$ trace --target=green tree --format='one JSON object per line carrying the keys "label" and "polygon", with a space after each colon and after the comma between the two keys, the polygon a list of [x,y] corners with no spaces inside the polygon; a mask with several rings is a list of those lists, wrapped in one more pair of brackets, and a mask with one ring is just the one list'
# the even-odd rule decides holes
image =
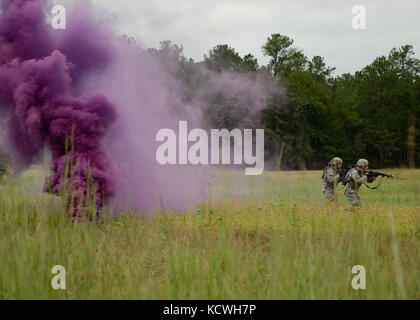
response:
{"label": "green tree", "polygon": [[305,71],[293,71],[289,77],[287,85],[287,96],[271,106],[263,113],[263,123],[268,135],[272,141],[281,141],[282,145],[279,157],[283,158],[277,161],[279,167],[283,165],[290,168],[297,169],[305,169],[308,167],[316,167],[335,154],[336,147],[335,140],[338,133],[339,121],[333,108],[332,101],[332,95],[329,88],[325,85],[318,83],[310,73]]}
{"label": "green tree", "polygon": [[403,166],[408,165],[414,168],[415,162],[416,120],[418,116],[419,103],[416,93],[416,80],[419,75],[419,61],[415,57],[411,46],[404,46],[399,49],[392,49],[388,56],[378,57],[361,71],[356,73],[355,79],[357,94],[359,98],[358,108],[359,116],[364,120],[362,132],[364,138],[367,142],[365,153],[372,159],[377,166]]}
{"label": "green tree", "polygon": [[243,59],[242,64],[244,71],[250,72],[254,72],[254,73],[258,71],[259,67],[257,59],[251,54],[246,54]]}
{"label": "green tree", "polygon": [[275,77],[277,76],[288,77],[291,72],[296,71],[301,71],[306,69],[308,62],[307,58],[302,51],[296,48],[292,47],[294,40],[286,36],[279,34],[272,34],[263,45],[262,48],[264,55],[271,57],[269,64],[269,68],[272,72]]}
{"label": "green tree", "polygon": [[243,64],[243,60],[240,56],[236,51],[236,50],[225,44],[221,45],[218,45],[209,51],[208,55],[204,55],[204,59],[203,61],[207,68],[214,71],[218,72],[227,71],[241,71],[241,67]]}
{"label": "green tree", "polygon": [[[420,126],[416,124],[416,119],[420,119],[420,77],[417,78],[414,85],[414,93],[415,93],[414,97],[415,101],[413,102],[418,106],[415,108],[414,119],[414,126],[412,121],[409,130],[413,131],[408,134],[409,141],[408,139],[409,149],[413,148],[415,154],[409,154],[409,161],[415,162],[410,164],[410,167],[412,167],[420,163]],[[414,160],[411,158],[413,156]],[[414,146],[411,145],[414,144]]]}
{"label": "green tree", "polygon": [[392,68],[397,72],[398,76],[400,93],[406,97],[403,108],[408,108],[409,113],[407,135],[407,153],[408,165],[411,169],[415,167],[416,142],[416,135],[417,119],[419,118],[420,102],[417,89],[418,80],[420,75],[420,60],[414,57],[415,54],[412,45],[404,45],[399,49],[393,48],[389,54],[388,58],[392,65]]}
{"label": "green tree", "polygon": [[337,146],[336,153],[341,154],[348,164],[354,163],[365,153],[367,140],[363,139],[362,133],[365,123],[365,118],[360,116],[359,109],[359,103],[360,99],[357,92],[354,75],[347,73],[332,79],[331,78],[330,84],[333,95],[333,99],[337,116],[339,119],[338,127],[341,132],[336,136]]}
{"label": "green tree", "polygon": [[336,68],[334,67],[328,67],[325,62],[323,57],[319,56],[314,56],[310,62],[309,60],[308,66],[308,70],[314,77],[318,82],[324,82],[324,83],[330,78],[332,73]]}

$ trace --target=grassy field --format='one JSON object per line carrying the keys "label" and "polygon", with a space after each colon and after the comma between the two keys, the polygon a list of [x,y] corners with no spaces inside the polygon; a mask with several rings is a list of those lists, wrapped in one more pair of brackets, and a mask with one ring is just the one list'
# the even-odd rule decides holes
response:
{"label": "grassy field", "polygon": [[[420,299],[419,238],[420,214],[420,170],[392,170],[398,178],[384,181],[378,190],[369,190],[363,187],[361,193],[363,208],[356,212],[343,211],[347,204],[341,190],[337,205],[326,205],[320,190],[320,172],[267,172],[257,177],[246,177],[242,171],[214,170],[210,188],[211,199],[186,212],[164,212],[139,218],[128,214],[117,220],[104,219],[98,223],[68,223],[60,199],[41,192],[46,171],[41,168],[32,168],[16,179],[5,178],[0,183],[0,299],[406,299]],[[51,270],[54,265],[63,265],[66,269],[66,290],[54,290],[51,286],[52,275]],[[353,275],[350,271],[354,265],[363,265],[366,269],[366,290],[354,290],[351,285]]]}

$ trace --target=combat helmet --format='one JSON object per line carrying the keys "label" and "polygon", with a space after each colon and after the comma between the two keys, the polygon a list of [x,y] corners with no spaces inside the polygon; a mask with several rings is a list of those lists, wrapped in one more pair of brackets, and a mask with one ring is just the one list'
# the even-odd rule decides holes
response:
{"label": "combat helmet", "polygon": [[333,158],[329,163],[329,165],[333,165],[335,166],[339,164],[343,164],[343,162],[341,158],[337,157]]}
{"label": "combat helmet", "polygon": [[360,168],[362,168],[369,165],[369,164],[368,160],[364,159],[359,159],[357,162],[357,166]]}

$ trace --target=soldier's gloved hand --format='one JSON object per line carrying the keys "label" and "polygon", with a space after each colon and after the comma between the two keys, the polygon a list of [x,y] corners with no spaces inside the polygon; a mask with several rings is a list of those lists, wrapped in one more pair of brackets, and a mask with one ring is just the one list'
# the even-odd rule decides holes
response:
{"label": "soldier's gloved hand", "polygon": [[367,182],[368,178],[368,176],[364,175],[366,176],[361,177],[360,179],[360,183],[364,183]]}

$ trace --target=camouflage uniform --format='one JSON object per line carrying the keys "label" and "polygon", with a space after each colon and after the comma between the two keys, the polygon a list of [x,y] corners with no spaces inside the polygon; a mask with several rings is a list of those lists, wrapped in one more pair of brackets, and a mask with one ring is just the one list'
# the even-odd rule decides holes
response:
{"label": "camouflage uniform", "polygon": [[337,200],[336,194],[335,191],[337,184],[338,181],[340,177],[337,173],[337,164],[342,164],[342,160],[339,158],[335,158],[329,162],[328,166],[324,171],[322,176],[323,180],[322,187],[322,191],[326,197],[329,201],[333,201]]}
{"label": "camouflage uniform", "polygon": [[[355,168],[350,169],[345,178],[347,181],[345,190],[344,194],[348,200],[352,205],[346,209],[351,210],[356,209],[361,207],[361,199],[358,193],[358,189],[360,188],[362,184],[367,182],[372,183],[375,179],[374,177],[368,178],[365,173],[361,168],[368,165],[367,160],[362,159],[358,161],[358,166],[354,167]],[[359,163],[364,165],[359,166]]]}

